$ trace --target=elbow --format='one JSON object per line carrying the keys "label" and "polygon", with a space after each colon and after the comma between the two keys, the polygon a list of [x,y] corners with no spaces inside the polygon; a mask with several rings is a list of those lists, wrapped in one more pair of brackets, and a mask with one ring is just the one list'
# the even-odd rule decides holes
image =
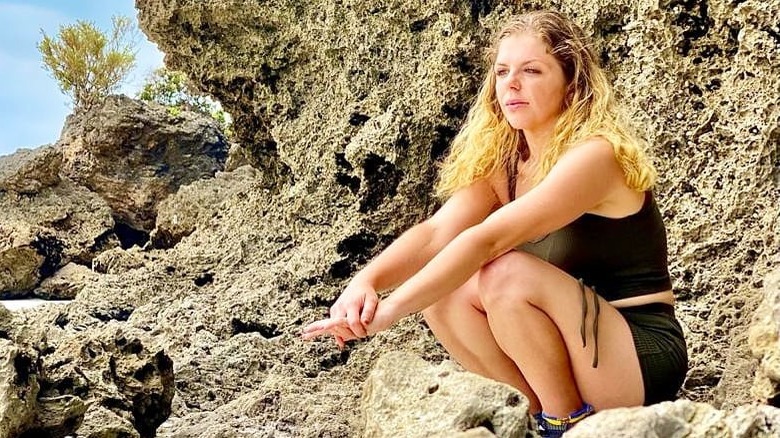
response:
{"label": "elbow", "polygon": [[483,227],[475,226],[463,232],[459,238],[463,240],[463,244],[469,249],[470,254],[479,259],[482,265],[507,252],[510,248],[506,247],[506,242],[501,239],[493,233],[490,232]]}

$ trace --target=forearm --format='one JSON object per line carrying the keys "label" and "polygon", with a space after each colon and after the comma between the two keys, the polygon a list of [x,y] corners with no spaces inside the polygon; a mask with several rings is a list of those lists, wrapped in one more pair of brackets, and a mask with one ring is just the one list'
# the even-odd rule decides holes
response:
{"label": "forearm", "polygon": [[381,291],[393,288],[406,281],[421,269],[439,252],[446,243],[442,241],[442,237],[436,235],[435,229],[428,222],[423,222],[409,229],[398,238],[354,277],[353,281],[364,282],[373,286],[375,290]]}
{"label": "forearm", "polygon": [[407,281],[384,300],[386,306],[392,307],[395,315],[395,321],[424,309],[436,302],[462,285],[487,262],[498,255],[494,246],[482,239],[474,233],[465,232],[460,235],[442,250],[416,275]]}

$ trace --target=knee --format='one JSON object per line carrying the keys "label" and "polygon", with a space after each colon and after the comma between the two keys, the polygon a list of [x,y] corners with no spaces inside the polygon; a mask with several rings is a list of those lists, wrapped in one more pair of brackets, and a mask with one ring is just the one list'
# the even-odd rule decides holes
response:
{"label": "knee", "polygon": [[488,307],[502,306],[512,303],[530,300],[531,295],[536,288],[532,285],[533,277],[533,256],[516,251],[512,251],[494,260],[482,267],[479,273],[479,295],[483,306]]}

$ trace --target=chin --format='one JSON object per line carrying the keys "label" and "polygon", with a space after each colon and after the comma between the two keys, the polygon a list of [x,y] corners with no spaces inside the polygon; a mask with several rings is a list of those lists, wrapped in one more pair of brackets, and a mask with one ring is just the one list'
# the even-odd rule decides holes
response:
{"label": "chin", "polygon": [[522,121],[510,118],[507,119],[509,125],[514,129],[518,130],[522,130],[527,128],[527,124]]}

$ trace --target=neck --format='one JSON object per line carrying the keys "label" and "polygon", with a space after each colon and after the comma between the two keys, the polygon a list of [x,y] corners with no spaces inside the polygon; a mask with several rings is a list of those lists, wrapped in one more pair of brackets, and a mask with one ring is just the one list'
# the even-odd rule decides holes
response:
{"label": "neck", "polygon": [[527,129],[523,130],[524,135],[532,158],[539,158],[546,147],[548,142],[552,137],[554,125],[551,125],[546,127],[531,130]]}

